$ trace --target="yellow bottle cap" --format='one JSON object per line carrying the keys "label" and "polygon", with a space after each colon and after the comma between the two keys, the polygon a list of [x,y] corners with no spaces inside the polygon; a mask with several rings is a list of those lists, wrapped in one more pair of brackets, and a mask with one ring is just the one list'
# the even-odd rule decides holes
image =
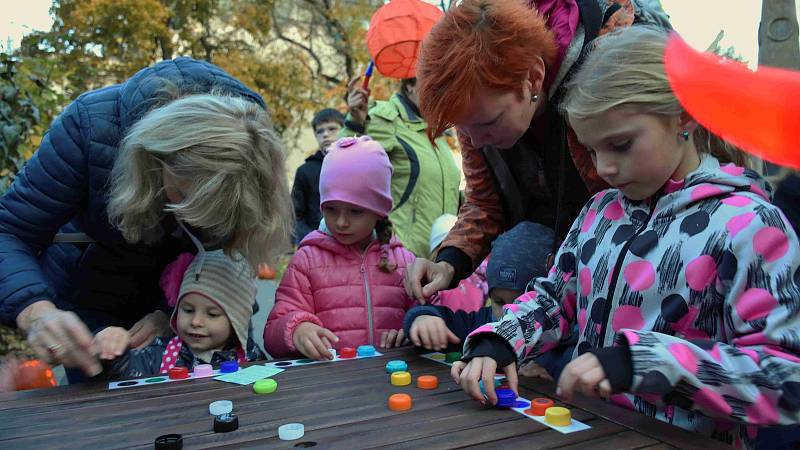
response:
{"label": "yellow bottle cap", "polygon": [[545,422],[551,425],[556,426],[569,426],[571,423],[571,413],[569,409],[562,407],[551,407],[546,410],[545,415]]}
{"label": "yellow bottle cap", "polygon": [[391,384],[395,386],[405,386],[411,384],[411,373],[404,371],[396,372],[391,374]]}

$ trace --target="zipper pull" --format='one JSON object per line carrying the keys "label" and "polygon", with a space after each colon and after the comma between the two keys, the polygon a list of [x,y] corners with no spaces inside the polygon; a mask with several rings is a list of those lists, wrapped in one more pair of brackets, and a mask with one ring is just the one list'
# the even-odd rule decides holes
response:
{"label": "zipper pull", "polygon": [[365,273],[365,267],[363,263],[362,263],[360,267],[360,273]]}

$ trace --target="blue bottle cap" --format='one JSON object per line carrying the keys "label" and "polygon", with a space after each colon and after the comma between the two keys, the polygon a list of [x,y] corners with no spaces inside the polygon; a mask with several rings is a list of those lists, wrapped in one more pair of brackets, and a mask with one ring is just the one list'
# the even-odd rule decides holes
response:
{"label": "blue bottle cap", "polygon": [[225,361],[221,363],[220,368],[220,372],[223,373],[230,373],[238,371],[238,365],[237,361]]}
{"label": "blue bottle cap", "polygon": [[496,389],[497,400],[498,399],[496,406],[499,407],[515,407],[516,396],[513,390],[509,389]]}
{"label": "blue bottle cap", "polygon": [[370,345],[362,345],[357,348],[357,355],[360,356],[371,356],[375,355],[375,350],[374,346]]}
{"label": "blue bottle cap", "polygon": [[408,367],[406,362],[401,360],[391,360],[386,365],[386,369],[387,373],[390,373],[406,371]]}

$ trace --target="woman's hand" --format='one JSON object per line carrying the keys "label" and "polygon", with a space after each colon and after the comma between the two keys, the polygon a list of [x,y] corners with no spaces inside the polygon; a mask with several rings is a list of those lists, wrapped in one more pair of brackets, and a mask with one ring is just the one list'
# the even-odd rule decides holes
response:
{"label": "woman's hand", "polygon": [[171,333],[169,322],[169,317],[162,311],[158,310],[146,315],[132,326],[130,330],[130,347],[136,349],[140,349],[145,347],[151,343],[157,336],[165,336]]}
{"label": "woman's hand", "polygon": [[[453,363],[451,370],[451,375],[456,383],[460,385],[464,391],[477,401],[485,405],[487,400],[494,406],[497,402],[497,398],[494,386],[494,378],[497,367],[496,361],[490,357],[475,357],[467,363],[460,361]],[[511,363],[503,368],[509,386],[518,397],[518,380],[516,367],[516,363]],[[480,381],[482,381],[486,395],[481,392],[480,385]]]}
{"label": "woman's hand", "polygon": [[28,306],[18,315],[17,320],[18,327],[23,331],[27,332],[27,339],[38,358],[52,365],[62,364],[66,367],[79,367],[89,376],[94,376],[103,371],[99,361],[92,352],[92,334],[83,322],[74,313],[58,309],[51,301],[39,301]]}
{"label": "woman's hand", "polygon": [[586,353],[573,360],[565,366],[559,379],[556,393],[566,401],[570,401],[573,397],[575,392],[580,392],[589,397],[601,397],[608,398],[612,393],[611,385],[598,358],[593,353]]}
{"label": "woman's hand", "polygon": [[328,349],[332,348],[331,342],[338,342],[339,338],[331,331],[326,328],[321,327],[311,322],[302,322],[295,330],[292,336],[293,342],[296,349],[308,358],[316,360],[332,360],[333,356]]}
{"label": "woman's hand", "polygon": [[405,272],[404,282],[404,286],[408,295],[418,300],[421,304],[425,304],[428,298],[437,292],[446,289],[450,284],[454,276],[454,269],[449,263],[443,262],[435,263],[429,260],[422,258],[416,258],[411,265]]}

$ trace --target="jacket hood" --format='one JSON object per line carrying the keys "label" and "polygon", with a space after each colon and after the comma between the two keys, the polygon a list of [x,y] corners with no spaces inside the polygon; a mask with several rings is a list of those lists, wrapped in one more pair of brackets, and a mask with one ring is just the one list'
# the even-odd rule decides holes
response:
{"label": "jacket hood", "polygon": [[[730,198],[733,193],[738,192],[754,194],[771,203],[772,189],[768,182],[755,171],[737,166],[731,163],[721,165],[717,159],[711,155],[703,154],[698,168],[680,181],[668,180],[662,191],[663,195],[659,199],[656,207],[658,211],[667,206],[673,211],[685,209],[699,202],[712,198]],[[623,206],[639,206],[642,202],[632,201],[621,195]],[[738,201],[731,199],[726,201]]]}
{"label": "jacket hood", "polygon": [[203,93],[219,91],[225,94],[241,97],[253,102],[266,109],[266,105],[260,96],[248,88],[241,82],[218,67],[210,63],[186,57],[180,57],[172,60],[163,61],[150,67],[145,68],[136,73],[121,86],[121,92],[119,102],[119,113],[121,129],[125,130],[142,118],[144,114],[170,97],[172,93],[164,89],[167,84],[171,84],[178,88],[180,94]]}

